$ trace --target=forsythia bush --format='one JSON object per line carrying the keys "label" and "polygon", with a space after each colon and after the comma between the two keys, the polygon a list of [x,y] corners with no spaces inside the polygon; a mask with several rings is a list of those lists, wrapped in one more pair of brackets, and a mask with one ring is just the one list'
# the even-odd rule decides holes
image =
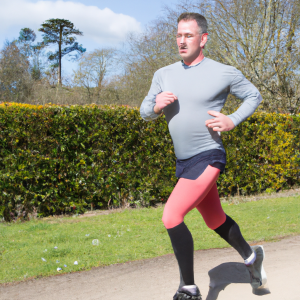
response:
{"label": "forsythia bush", "polygon": [[[34,211],[43,216],[62,213],[74,208],[78,211],[91,207],[98,208],[141,200],[145,205],[151,201],[166,201],[177,180],[175,176],[175,157],[171,139],[164,116],[153,122],[145,122],[140,116],[138,108],[99,106],[59,106],[55,105],[37,106],[11,103],[0,105],[0,213],[8,222],[17,216],[25,216]],[[287,115],[265,114],[260,113],[254,115],[230,132],[222,133],[223,142],[227,152],[227,165],[225,173],[218,180],[220,196],[238,193],[248,194],[262,191],[268,188],[273,189],[287,188],[299,182],[299,129],[300,117]]]}

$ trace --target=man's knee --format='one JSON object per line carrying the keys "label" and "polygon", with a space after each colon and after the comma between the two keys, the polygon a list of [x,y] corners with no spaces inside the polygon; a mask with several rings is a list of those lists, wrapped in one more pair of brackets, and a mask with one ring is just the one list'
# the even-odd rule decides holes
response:
{"label": "man's knee", "polygon": [[174,227],[178,225],[183,222],[183,217],[178,215],[172,214],[165,214],[164,212],[162,219],[162,221],[167,230]]}
{"label": "man's knee", "polygon": [[209,218],[205,218],[204,220],[207,226],[208,227],[213,230],[214,230],[220,226],[226,221],[226,217],[225,212],[224,214],[216,216],[214,216]]}

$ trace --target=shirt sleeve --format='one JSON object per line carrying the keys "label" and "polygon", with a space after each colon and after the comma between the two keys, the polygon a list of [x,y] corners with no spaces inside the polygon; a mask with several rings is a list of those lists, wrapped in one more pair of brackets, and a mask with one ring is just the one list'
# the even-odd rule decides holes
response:
{"label": "shirt sleeve", "polygon": [[157,73],[157,71],[154,75],[150,89],[147,96],[144,99],[141,105],[140,110],[140,114],[142,118],[146,121],[149,121],[154,120],[158,118],[160,114],[156,114],[154,111],[154,107],[156,103],[156,95],[162,92],[161,86],[159,82],[159,77]]}
{"label": "shirt sleeve", "polygon": [[243,101],[242,105],[233,113],[227,116],[233,121],[235,126],[236,126],[253,114],[261,102],[262,101],[262,97],[259,92],[257,88],[248,80],[244,76],[241,72],[236,69],[235,70],[237,73],[232,82],[230,86],[230,93],[238,98]]}

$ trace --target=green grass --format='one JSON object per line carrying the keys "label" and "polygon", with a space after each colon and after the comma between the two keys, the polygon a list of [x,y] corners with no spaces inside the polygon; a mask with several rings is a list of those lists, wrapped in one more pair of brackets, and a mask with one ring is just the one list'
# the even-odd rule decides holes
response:
{"label": "green grass", "polygon": [[[57,270],[58,266],[63,269],[60,273],[72,272],[80,270],[87,270],[93,267],[113,264],[155,257],[173,252],[168,234],[161,220],[164,207],[131,210],[85,218],[72,217],[56,218],[9,224],[0,223],[0,283],[5,283],[58,274]],[[286,198],[268,199],[252,202],[241,203],[236,205],[223,204],[225,212],[237,221],[246,240],[254,242],[263,241],[270,241],[284,236],[300,234],[300,196]],[[195,250],[202,249],[227,247],[228,245],[211,230],[207,228],[197,210],[193,210],[184,219],[193,236]],[[99,246],[91,244],[94,239],[99,239]],[[78,265],[74,265],[74,261],[78,261]],[[46,263],[41,259],[46,258]]]}

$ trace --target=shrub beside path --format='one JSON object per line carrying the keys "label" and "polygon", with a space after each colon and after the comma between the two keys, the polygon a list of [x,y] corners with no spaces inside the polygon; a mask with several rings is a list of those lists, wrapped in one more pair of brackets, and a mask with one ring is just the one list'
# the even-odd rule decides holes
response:
{"label": "shrub beside path", "polygon": [[[54,299],[67,300],[119,300],[123,299],[138,300],[171,300],[178,285],[178,268],[174,254],[170,254],[155,258],[96,268],[89,271],[66,274],[7,285],[0,285],[0,300],[7,300],[23,299],[32,300],[50,300]],[[266,254],[264,266],[267,273],[271,294],[264,295],[262,299],[271,300],[300,300],[300,262],[299,258],[300,248],[300,235],[285,238],[279,241],[263,244]],[[198,285],[205,300],[209,287],[209,280],[208,271],[220,264],[227,262],[241,262],[239,255],[231,248],[195,251],[195,280]],[[218,300],[250,300],[259,299],[252,292],[250,284],[232,284],[219,293]]]}

